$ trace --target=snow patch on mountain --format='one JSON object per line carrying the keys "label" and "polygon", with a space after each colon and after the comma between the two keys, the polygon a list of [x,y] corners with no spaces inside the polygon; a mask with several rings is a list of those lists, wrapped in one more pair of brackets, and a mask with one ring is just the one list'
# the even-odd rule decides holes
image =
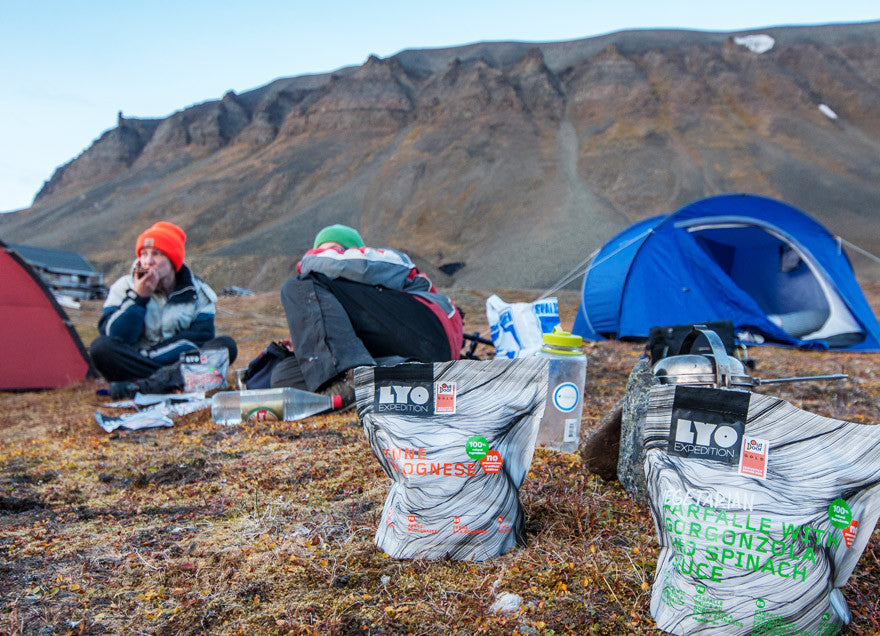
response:
{"label": "snow patch on mountain", "polygon": [[764,53],[772,49],[775,44],[774,38],[766,34],[754,34],[752,35],[740,36],[734,37],[734,42],[739,45],[744,47],[755,53],[760,54]]}
{"label": "snow patch on mountain", "polygon": [[834,120],[838,120],[838,115],[831,108],[825,104],[819,104],[818,107],[819,110],[830,119]]}

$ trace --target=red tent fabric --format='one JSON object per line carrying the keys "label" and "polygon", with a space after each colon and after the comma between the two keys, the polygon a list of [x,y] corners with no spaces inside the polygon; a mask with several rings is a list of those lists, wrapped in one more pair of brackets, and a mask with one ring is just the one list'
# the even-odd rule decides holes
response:
{"label": "red tent fabric", "polygon": [[65,386],[95,375],[86,350],[64,311],[36,273],[17,253],[0,241],[0,390],[18,390],[56,388]]}

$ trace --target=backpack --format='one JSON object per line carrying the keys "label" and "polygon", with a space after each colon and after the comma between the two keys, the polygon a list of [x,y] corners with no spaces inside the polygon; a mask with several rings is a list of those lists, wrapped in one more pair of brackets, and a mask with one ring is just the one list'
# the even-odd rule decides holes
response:
{"label": "backpack", "polygon": [[287,347],[280,343],[273,341],[254,359],[249,363],[242,378],[242,381],[248,390],[257,389],[265,389],[270,388],[270,380],[272,371],[278,362],[294,355]]}

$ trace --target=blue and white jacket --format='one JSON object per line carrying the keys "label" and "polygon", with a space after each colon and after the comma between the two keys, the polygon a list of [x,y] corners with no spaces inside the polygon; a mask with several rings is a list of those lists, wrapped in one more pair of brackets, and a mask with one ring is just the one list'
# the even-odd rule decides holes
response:
{"label": "blue and white jacket", "polygon": [[98,325],[101,334],[117,339],[138,349],[141,354],[163,365],[176,362],[181,352],[198,348],[214,336],[214,323],[216,294],[184,264],[177,273],[175,289],[168,295],[158,291],[148,298],[141,298],[133,291],[131,274],[121,277],[110,287]]}

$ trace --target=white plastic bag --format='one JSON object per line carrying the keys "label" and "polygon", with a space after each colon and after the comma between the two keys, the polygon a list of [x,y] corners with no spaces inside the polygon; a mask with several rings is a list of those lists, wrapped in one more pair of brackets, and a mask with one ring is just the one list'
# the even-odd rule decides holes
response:
{"label": "white plastic bag", "polygon": [[534,355],[541,349],[543,334],[552,332],[553,328],[560,324],[557,299],[553,296],[529,303],[523,302],[507,303],[495,294],[486,300],[486,311],[496,358],[516,358]]}

